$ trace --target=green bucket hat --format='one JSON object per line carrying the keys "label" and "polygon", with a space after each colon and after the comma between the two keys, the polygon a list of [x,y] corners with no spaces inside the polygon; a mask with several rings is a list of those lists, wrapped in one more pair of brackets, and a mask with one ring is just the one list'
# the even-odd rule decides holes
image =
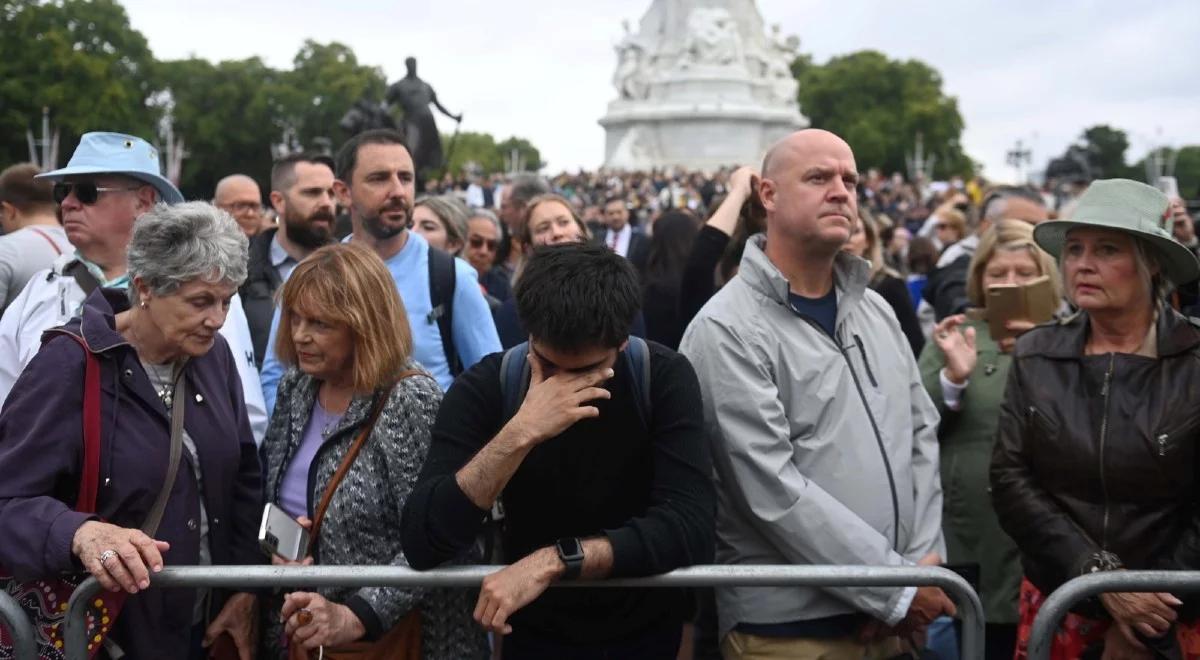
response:
{"label": "green bucket hat", "polygon": [[1058,259],[1068,232],[1076,227],[1092,227],[1120,231],[1142,240],[1153,248],[1159,259],[1159,265],[1175,285],[1185,284],[1200,277],[1200,262],[1192,251],[1175,240],[1169,231],[1160,225],[1169,207],[1169,199],[1155,187],[1127,179],[1111,179],[1094,181],[1079,199],[1075,210],[1069,220],[1049,221],[1038,224],[1034,231],[1034,239],[1041,248]]}

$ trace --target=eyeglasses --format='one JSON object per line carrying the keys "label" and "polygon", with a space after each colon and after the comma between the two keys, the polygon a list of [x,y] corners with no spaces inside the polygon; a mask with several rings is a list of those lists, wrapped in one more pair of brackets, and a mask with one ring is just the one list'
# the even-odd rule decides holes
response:
{"label": "eyeglasses", "polygon": [[260,203],[252,202],[236,202],[222,205],[219,207],[231,214],[260,213],[263,211],[263,207]]}
{"label": "eyeglasses", "polygon": [[105,192],[134,191],[139,187],[99,187],[93,182],[58,182],[53,185],[52,196],[56,203],[61,204],[73,191],[77,200],[84,205],[91,205],[97,203],[100,193]]}
{"label": "eyeglasses", "polygon": [[468,237],[470,248],[479,249],[486,245],[487,251],[492,252],[496,251],[498,246],[498,241],[494,239],[486,239],[477,235]]}

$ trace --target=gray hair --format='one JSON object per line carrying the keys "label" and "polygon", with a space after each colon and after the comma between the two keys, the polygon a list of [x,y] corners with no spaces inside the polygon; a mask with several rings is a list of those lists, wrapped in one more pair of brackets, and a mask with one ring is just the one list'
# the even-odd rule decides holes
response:
{"label": "gray hair", "polygon": [[526,204],[536,196],[551,192],[550,186],[544,179],[536,175],[528,174],[519,174],[512,177],[504,192],[505,197]]}
{"label": "gray hair", "polygon": [[127,254],[128,274],[130,279],[129,298],[136,305],[140,300],[133,281],[137,277],[157,295],[171,295],[182,285],[199,278],[207,282],[222,282],[240,286],[247,276],[248,241],[239,226],[229,214],[206,202],[197,201],[170,205],[160,204],[136,219]]}
{"label": "gray hair", "polygon": [[502,235],[502,232],[499,220],[495,213],[488,209],[482,208],[477,208],[472,210],[468,218],[468,223],[470,219],[481,218],[488,220],[493,224],[497,232],[497,236]]}

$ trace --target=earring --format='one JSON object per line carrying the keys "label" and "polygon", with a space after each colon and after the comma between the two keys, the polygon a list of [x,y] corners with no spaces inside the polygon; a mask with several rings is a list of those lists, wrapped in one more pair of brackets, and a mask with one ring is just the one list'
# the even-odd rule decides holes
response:
{"label": "earring", "polygon": [[140,302],[140,306],[142,309],[146,309],[148,306],[147,302],[143,301]]}

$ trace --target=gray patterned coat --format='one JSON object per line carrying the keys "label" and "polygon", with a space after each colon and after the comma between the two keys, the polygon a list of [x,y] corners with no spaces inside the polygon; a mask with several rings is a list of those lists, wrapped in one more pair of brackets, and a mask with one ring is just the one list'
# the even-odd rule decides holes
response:
{"label": "gray patterned coat", "polygon": [[[393,390],[369,438],[332,499],[322,524],[314,563],[324,565],[408,565],[400,543],[400,515],[428,452],[431,431],[443,394],[432,377],[416,376],[401,380]],[[486,637],[471,618],[477,592],[465,589],[434,590],[369,587],[365,588],[328,588],[318,590],[325,598],[351,607],[370,632],[386,632],[415,606],[422,612],[422,658],[455,660],[487,657]],[[292,367],[280,381],[276,406],[261,448],[267,502],[278,502],[288,465],[299,448],[320,382]],[[385,393],[379,390],[372,396],[356,396],[338,425],[314,457],[309,476],[308,514],[311,519],[327,485],[370,414],[374,400]],[[269,657],[279,657],[282,637],[277,604],[268,604],[265,609],[264,645]],[[412,361],[405,368],[421,370]]]}

